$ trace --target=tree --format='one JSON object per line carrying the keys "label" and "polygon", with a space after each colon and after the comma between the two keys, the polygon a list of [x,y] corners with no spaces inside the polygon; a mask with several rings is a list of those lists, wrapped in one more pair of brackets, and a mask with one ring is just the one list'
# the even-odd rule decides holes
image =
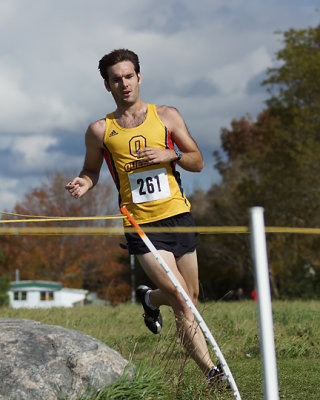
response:
{"label": "tree", "polygon": [[[38,279],[59,281],[69,287],[82,288],[97,291],[101,297],[113,302],[123,301],[130,298],[130,286],[123,278],[129,263],[123,264],[119,260],[123,253],[119,246],[120,237],[90,235],[46,235],[38,236],[17,235],[13,236],[4,236],[0,238],[0,243],[5,257],[0,264],[0,272],[13,276],[15,269],[19,269],[21,278],[31,280]],[[40,186],[30,190],[22,201],[15,206],[14,213],[24,215],[72,217],[85,216],[94,216],[114,214],[118,209],[111,183],[107,182],[97,185],[94,191],[90,191],[84,199],[74,200],[63,188],[68,179],[59,172],[47,178]],[[71,226],[76,227],[113,225],[115,220],[109,221],[90,221],[56,222],[44,223],[40,226]],[[23,224],[29,226],[39,226],[39,223],[29,223]]]}
{"label": "tree", "polygon": [[10,277],[6,275],[1,275],[0,278],[0,307],[9,305],[9,297],[8,293],[10,289]]}
{"label": "tree", "polygon": [[[317,83],[320,79],[320,27],[301,30],[291,29],[283,34],[285,47],[276,54],[279,66],[268,69],[268,78],[263,83],[270,94],[266,109],[259,114],[256,121],[249,116],[231,122],[231,129],[223,128],[221,132],[222,151],[215,153],[215,166],[221,175],[221,183],[213,186],[207,194],[205,211],[197,216],[198,221],[205,219],[207,223],[226,225],[248,225],[248,209],[253,206],[264,206],[266,225],[285,226],[316,227],[320,225],[320,115],[320,87]],[[319,238],[285,235],[268,235],[269,260],[271,269],[271,282],[275,295],[285,296],[302,295],[302,287],[305,286],[305,295],[314,296],[320,281]],[[209,254],[214,262],[210,267],[212,278],[211,293],[222,295],[228,288],[235,289],[235,285],[243,287],[253,284],[251,261],[248,256],[248,239],[243,236],[236,238],[226,237],[205,238],[202,245],[207,263]],[[225,277],[224,285],[219,284],[221,276]],[[299,282],[296,280],[299,271]]]}

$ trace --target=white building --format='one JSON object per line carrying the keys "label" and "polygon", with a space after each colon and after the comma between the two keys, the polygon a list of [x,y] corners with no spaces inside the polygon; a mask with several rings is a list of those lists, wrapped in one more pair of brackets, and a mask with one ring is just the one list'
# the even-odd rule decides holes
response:
{"label": "white building", "polygon": [[88,290],[63,288],[63,283],[46,281],[18,281],[14,282],[11,282],[11,290],[8,292],[10,300],[10,306],[14,308],[39,308],[62,307],[71,307],[77,304],[83,304],[84,301],[88,292]]}

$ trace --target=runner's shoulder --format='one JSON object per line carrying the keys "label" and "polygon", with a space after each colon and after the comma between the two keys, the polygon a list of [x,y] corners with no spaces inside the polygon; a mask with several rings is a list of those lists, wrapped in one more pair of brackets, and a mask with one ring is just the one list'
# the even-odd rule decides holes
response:
{"label": "runner's shoulder", "polygon": [[106,123],[105,119],[101,119],[91,123],[88,127],[86,135],[87,135],[87,137],[95,138],[101,140],[103,140],[105,132],[106,127]]}
{"label": "runner's shoulder", "polygon": [[177,108],[171,106],[159,105],[161,106],[157,106],[157,112],[159,117],[168,128],[170,129],[170,127],[174,126],[178,123],[176,122],[180,122],[184,121],[180,113]]}
{"label": "runner's shoulder", "polygon": [[157,108],[157,112],[160,117],[163,116],[175,116],[180,115],[178,109],[172,106],[162,105],[157,105],[156,108]]}

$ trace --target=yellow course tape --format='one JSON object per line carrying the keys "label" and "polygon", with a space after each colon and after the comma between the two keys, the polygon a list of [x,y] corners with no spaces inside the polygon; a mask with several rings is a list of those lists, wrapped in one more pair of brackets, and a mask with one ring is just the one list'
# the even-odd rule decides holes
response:
{"label": "yellow course tape", "polygon": [[[118,227],[42,227],[0,227],[0,234],[14,235],[15,234],[32,234],[36,235],[47,234],[60,234],[79,235],[87,234],[91,235],[94,234],[98,235],[113,234],[122,234],[125,232],[136,232],[136,228],[131,227],[116,226]],[[201,234],[212,233],[248,233],[248,227],[211,227],[201,226],[199,227],[174,227],[170,228],[150,227],[145,227],[144,231],[148,233],[171,232],[180,232],[184,233],[193,232],[197,232]]]}
{"label": "yellow course tape", "polygon": [[267,233],[283,233],[302,234],[320,234],[320,228],[305,228],[291,227],[265,227],[266,234]]}
{"label": "yellow course tape", "polygon": [[1,214],[16,216],[20,217],[33,218],[58,218],[60,217],[43,216],[33,215],[17,214],[18,213],[4,212],[0,211]]}
{"label": "yellow course tape", "polygon": [[49,222],[55,221],[53,222],[64,221],[78,221],[93,220],[97,220],[118,219],[122,219],[125,217],[121,215],[109,215],[111,216],[91,217],[42,217],[26,219],[18,219],[4,220],[0,220],[0,223],[11,223],[32,222],[46,222],[51,221]]}
{"label": "yellow course tape", "polygon": [[[0,234],[5,235],[91,235],[122,234],[125,232],[136,232],[135,228],[129,227],[118,226],[116,227],[0,227]],[[241,234],[250,232],[249,227],[245,226],[196,226],[194,227],[174,227],[170,228],[150,227],[144,227],[145,233],[168,232],[182,232],[180,233],[196,232],[200,234]],[[118,219],[122,219],[127,218],[120,214],[116,215],[85,217],[56,217],[27,215],[4,212],[0,213],[9,215],[27,218],[28,219],[20,219],[0,220],[0,224],[30,223],[31,222],[42,222],[79,221],[99,220]],[[320,234],[320,228],[274,227],[265,227],[265,233],[272,233],[305,234]]]}
{"label": "yellow course tape", "polygon": [[[112,227],[0,227],[0,235],[121,235],[127,232],[136,232],[135,228],[119,226]],[[249,228],[244,226],[226,227],[200,226],[194,227],[174,227],[170,228],[146,227],[144,229],[145,233],[178,232],[183,233],[196,232],[200,234],[246,234],[250,233]],[[320,228],[300,228],[278,227],[265,227],[265,233],[296,234],[320,234]]]}

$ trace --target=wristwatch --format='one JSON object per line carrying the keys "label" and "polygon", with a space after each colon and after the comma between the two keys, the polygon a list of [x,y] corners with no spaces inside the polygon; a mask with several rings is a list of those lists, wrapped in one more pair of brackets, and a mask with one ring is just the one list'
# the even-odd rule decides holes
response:
{"label": "wristwatch", "polygon": [[181,161],[180,160],[182,156],[182,152],[177,148],[174,149],[177,156],[177,160],[176,158],[175,162]]}

